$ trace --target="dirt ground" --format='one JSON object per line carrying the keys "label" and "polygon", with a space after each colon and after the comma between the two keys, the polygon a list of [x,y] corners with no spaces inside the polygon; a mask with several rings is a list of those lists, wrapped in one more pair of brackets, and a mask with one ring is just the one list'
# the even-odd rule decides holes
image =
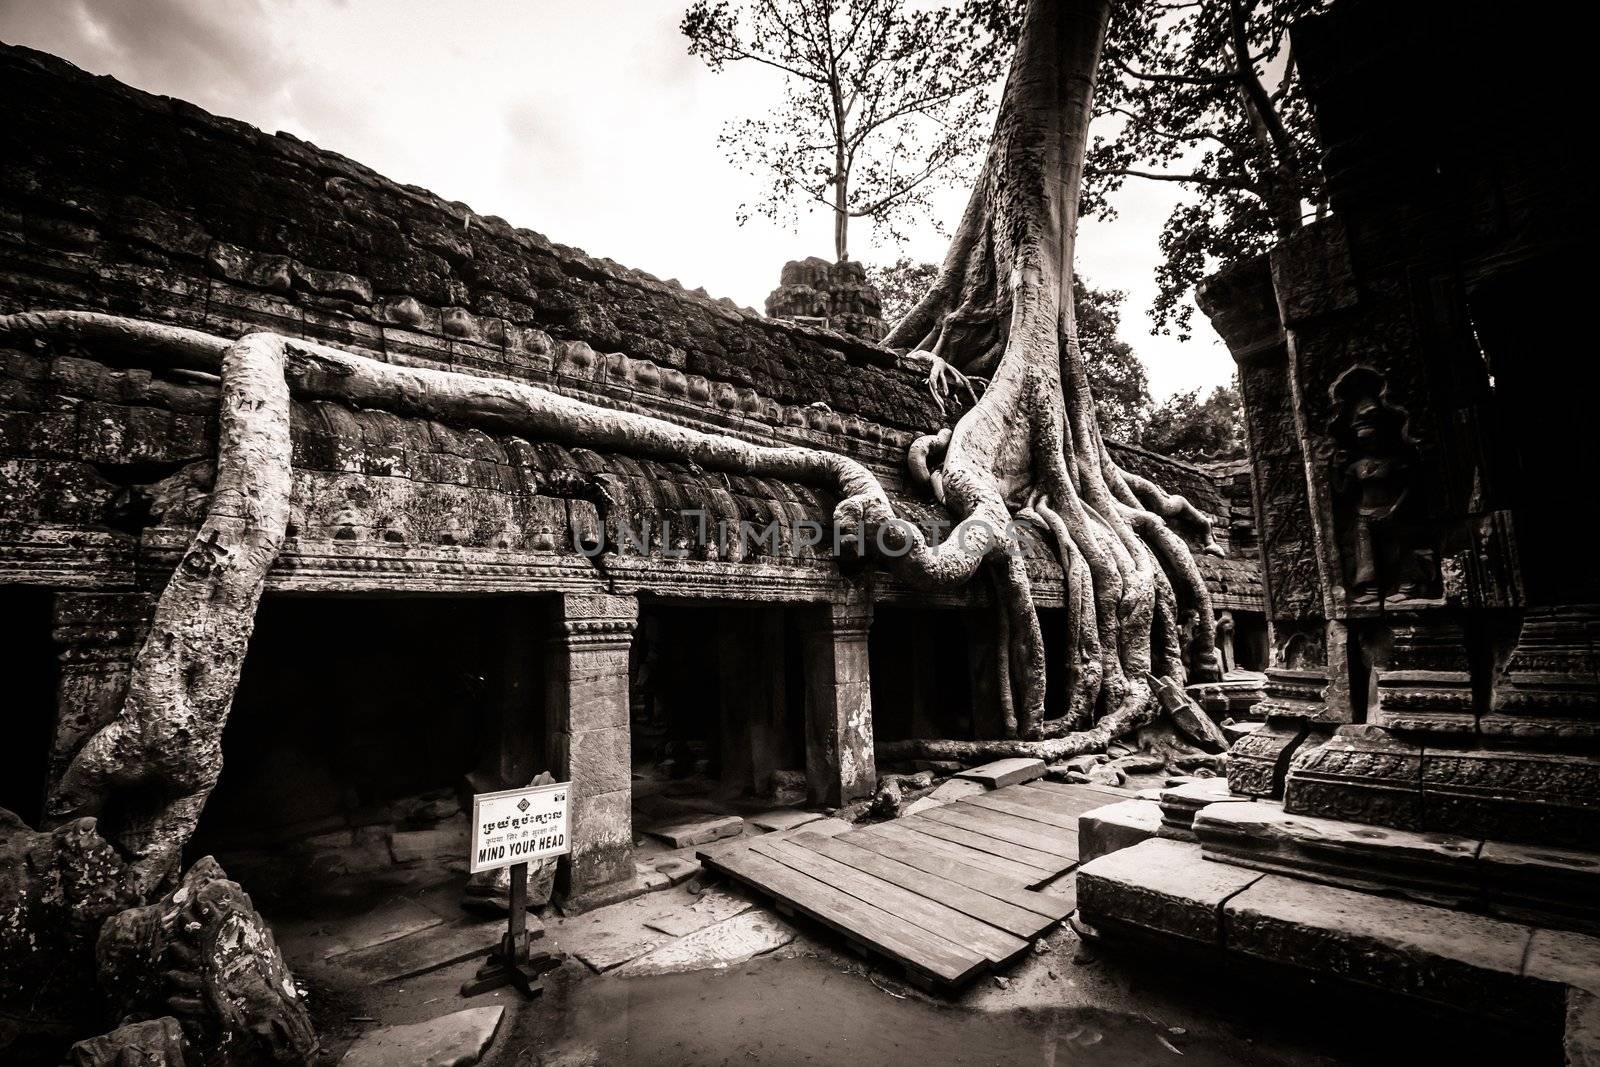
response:
{"label": "dirt ground", "polygon": [[[1231,973],[1218,966],[1176,961],[1168,953],[1084,944],[1070,926],[1059,927],[1005,975],[984,977],[954,997],[922,993],[879,963],[853,955],[830,933],[804,919],[787,922],[737,888],[702,878],[571,918],[551,915],[535,950],[564,952],[564,963],[544,979],[545,994],[531,1001],[508,989],[463,999],[457,989],[478,964],[472,959],[407,978],[382,980],[384,955],[351,953],[315,959],[314,942],[291,934],[285,944],[309,994],[332,1063],[360,1036],[377,1027],[423,1021],[475,1006],[504,1005],[506,1013],[482,1062],[496,1067],[731,1064],[886,1065],[1099,1063],[1137,1065],[1315,1064],[1358,1065],[1398,1062],[1541,1062],[1545,1049],[1413,1006],[1385,1004],[1307,983]],[[429,937],[492,941],[497,922],[431,927]],[[706,937],[705,930],[736,928],[738,937]],[[699,932],[672,936],[650,924],[678,931],[699,925]],[[338,935],[339,922],[324,922],[324,938]]]}

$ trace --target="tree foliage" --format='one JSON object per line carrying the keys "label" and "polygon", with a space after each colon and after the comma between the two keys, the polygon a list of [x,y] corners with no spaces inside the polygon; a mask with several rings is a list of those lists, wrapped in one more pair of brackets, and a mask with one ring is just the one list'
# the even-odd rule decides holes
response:
{"label": "tree foliage", "polygon": [[1187,337],[1191,326],[1193,285],[1215,264],[1253,256],[1299,226],[1307,206],[1319,201],[1321,186],[1310,113],[1295,68],[1287,31],[1293,22],[1326,6],[1327,0],[1117,0],[1101,63],[1096,113],[1102,122],[1087,159],[1084,210],[1103,219],[1115,216],[1109,197],[1130,177],[1179,183],[1195,195],[1176,206],[1163,227],[1153,315],[1159,330]]}
{"label": "tree foliage", "polygon": [[768,182],[760,199],[739,209],[741,223],[754,213],[792,224],[801,206],[822,206],[834,213],[836,258],[847,259],[849,220],[865,217],[895,240],[909,223],[924,216],[932,192],[942,184],[967,182],[985,146],[996,83],[1009,60],[1019,15],[1016,2],[957,0],[931,6],[892,0],[749,0],[736,8],[726,0],[694,0],[680,25],[691,55],[700,56],[715,72],[740,61],[763,65],[783,75],[783,99],[771,112],[731,122],[719,138],[731,161]]}
{"label": "tree foliage", "polygon": [[1231,386],[1217,386],[1202,399],[1199,388],[1176,394],[1150,412],[1140,443],[1152,451],[1187,460],[1230,458],[1242,455],[1245,449],[1241,399],[1237,389]]}

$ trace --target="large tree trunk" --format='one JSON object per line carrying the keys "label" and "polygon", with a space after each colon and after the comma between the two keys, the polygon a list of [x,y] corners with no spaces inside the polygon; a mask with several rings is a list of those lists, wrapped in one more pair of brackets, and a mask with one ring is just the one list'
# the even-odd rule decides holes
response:
{"label": "large tree trunk", "polygon": [[[1155,717],[1149,675],[1184,680],[1185,619],[1192,630],[1191,674],[1216,678],[1210,599],[1186,543],[1166,524],[1169,517],[1209,544],[1209,526],[1187,503],[1119,470],[1102,442],[1076,336],[1070,286],[1079,187],[1093,85],[1109,0],[1032,0],[986,163],[937,283],[889,339],[928,354],[939,382],[953,372],[990,376],[982,397],[952,428],[918,441],[907,461],[959,523],[937,547],[895,512],[872,472],[848,457],[815,449],[766,447],[576,400],[519,382],[389,364],[310,342],[259,334],[232,342],[192,330],[91,313],[44,312],[0,317],[0,336],[52,336],[142,350],[183,366],[222,372],[222,428],[215,495],[201,531],[159,600],[150,637],[136,659],[127,700],[118,718],[92,737],[70,765],[52,810],[56,818],[100,810],[110,835],[136,862],[147,890],[169,876],[221,768],[221,736],[264,580],[284,537],[289,491],[288,397],[294,394],[633,455],[695,463],[705,469],[820,484],[840,496],[834,522],[907,582],[923,588],[956,588],[985,566],[996,591],[1001,695],[1014,727],[1005,752],[1058,755],[1098,748]],[[1044,644],[1013,517],[1038,525],[1056,546],[1067,582],[1069,631],[1060,717],[1046,722]],[[953,742],[926,742],[926,754],[983,754]]]}
{"label": "large tree trunk", "polygon": [[[1193,674],[1215,678],[1214,626],[1208,591],[1187,545],[1165,522],[1182,520],[1199,543],[1212,549],[1209,524],[1187,503],[1119,470],[1103,443],[1077,337],[1070,289],[1080,185],[1096,68],[1110,6],[1107,0],[1031,0],[986,163],[935,285],[887,337],[886,345],[926,353],[936,391],[973,375],[989,377],[987,388],[949,436],[921,452],[943,451],[942,469],[922,464],[936,493],[960,514],[1009,512],[1036,523],[1053,539],[1068,580],[1069,635],[1064,669],[1069,722],[1110,715],[1122,730],[1154,715],[1148,674],[1185,679],[1183,646],[1191,641]],[[1027,738],[1054,731],[1045,726],[1043,652],[1025,570],[1015,558],[994,561],[1004,590],[1018,731]]]}

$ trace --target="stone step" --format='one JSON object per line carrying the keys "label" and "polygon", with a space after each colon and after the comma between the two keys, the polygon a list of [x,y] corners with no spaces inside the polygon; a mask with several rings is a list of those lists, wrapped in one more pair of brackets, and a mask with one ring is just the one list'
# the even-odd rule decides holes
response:
{"label": "stone step", "polygon": [[1600,939],[1569,931],[1549,930],[1417,902],[1290,878],[1206,859],[1199,845],[1158,837],[1096,859],[1078,870],[1079,917],[1097,934],[1153,937],[1221,956],[1296,969],[1318,979],[1334,979],[1391,995],[1399,994],[1476,1015],[1491,1015],[1540,1033],[1562,1033],[1570,1015],[1575,1025],[1592,1023],[1593,995],[1600,990]]}
{"label": "stone step", "polygon": [[1162,818],[1160,832],[1161,836],[1186,841],[1195,841],[1192,824],[1197,813],[1210,805],[1248,803],[1253,798],[1231,794],[1227,778],[1215,777],[1207,779],[1199,779],[1163,789],[1160,793],[1159,804]]}
{"label": "stone step", "polygon": [[1422,901],[1469,908],[1538,925],[1600,933],[1600,854],[1491,841],[1433,832],[1415,832],[1287,813],[1280,803],[1258,799],[1255,803],[1210,805],[1193,816],[1193,829],[1206,855],[1229,863],[1350,888],[1394,892]]}
{"label": "stone step", "polygon": [[1096,808],[1079,816],[1078,835],[1080,863],[1085,863],[1157,836],[1163,816],[1159,803],[1144,799],[1131,799]]}

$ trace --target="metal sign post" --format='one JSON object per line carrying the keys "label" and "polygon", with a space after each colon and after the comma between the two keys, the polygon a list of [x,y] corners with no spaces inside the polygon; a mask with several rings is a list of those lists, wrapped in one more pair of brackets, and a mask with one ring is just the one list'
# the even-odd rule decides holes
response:
{"label": "metal sign post", "polygon": [[568,814],[570,782],[475,795],[473,802],[470,873],[510,868],[510,912],[507,931],[474,978],[461,985],[461,995],[471,996],[510,984],[531,999],[543,992],[537,978],[560,965],[561,956],[550,953],[531,954],[526,929],[527,883],[529,862],[569,853]]}

